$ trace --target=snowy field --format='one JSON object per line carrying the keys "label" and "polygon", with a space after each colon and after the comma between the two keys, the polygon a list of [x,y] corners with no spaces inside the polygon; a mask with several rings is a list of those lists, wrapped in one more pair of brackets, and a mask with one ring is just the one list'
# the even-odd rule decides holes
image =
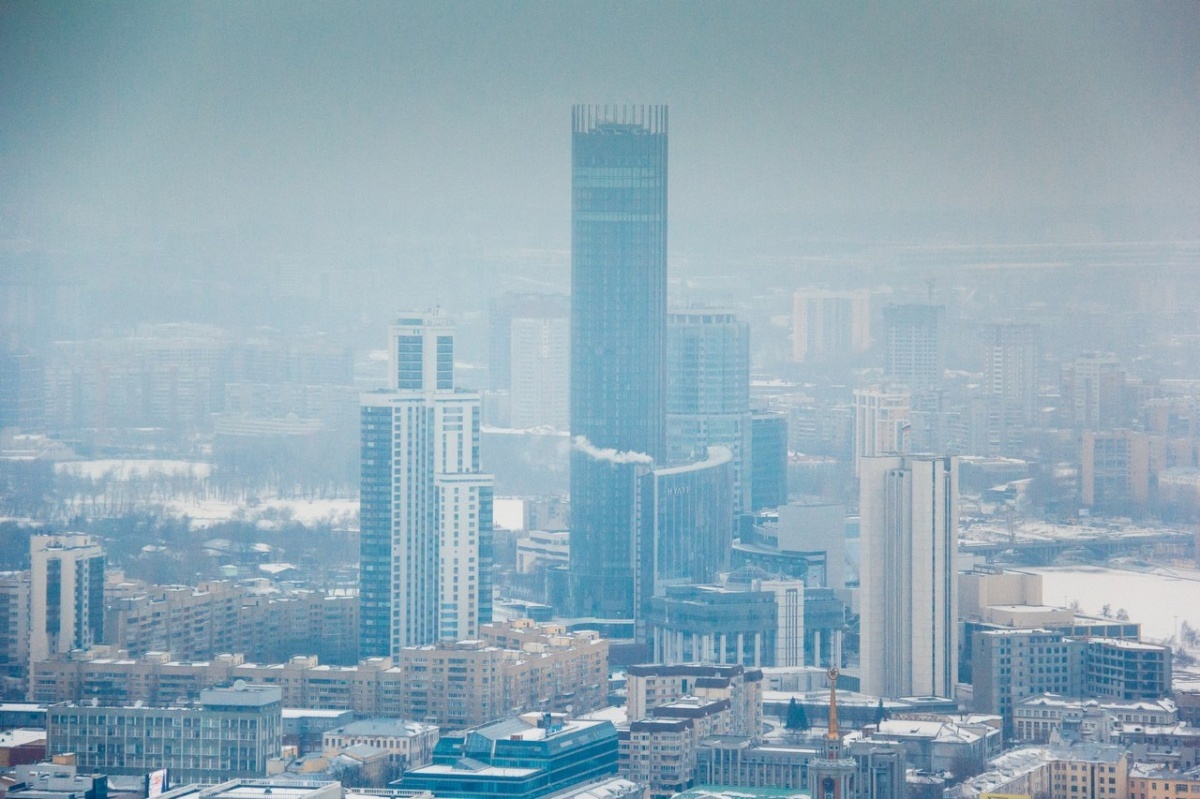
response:
{"label": "snowy field", "polygon": [[295,499],[265,499],[253,504],[229,502],[216,499],[194,497],[172,500],[163,504],[163,511],[169,515],[181,517],[186,515],[190,519],[192,529],[202,529],[217,523],[232,520],[284,519],[296,521],[309,526],[320,523],[328,522],[335,528],[358,529],[359,503],[357,499],[337,499],[317,500]]}
{"label": "snowy field", "polygon": [[1092,615],[1099,615],[1104,605],[1108,604],[1113,615],[1123,608],[1132,621],[1141,623],[1143,638],[1162,641],[1172,637],[1185,620],[1194,628],[1200,628],[1200,570],[1162,567],[1150,570],[1137,571],[1095,566],[1078,565],[1066,567],[1026,568],[1020,570],[1043,575],[1043,601],[1049,605],[1068,605],[1077,600],[1083,612]]}

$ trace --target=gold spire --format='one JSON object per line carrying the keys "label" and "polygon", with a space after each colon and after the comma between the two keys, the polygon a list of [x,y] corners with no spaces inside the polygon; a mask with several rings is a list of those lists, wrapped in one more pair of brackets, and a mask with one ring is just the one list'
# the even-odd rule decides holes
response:
{"label": "gold spire", "polygon": [[831,666],[827,672],[830,688],[829,710],[828,717],[828,739],[832,741],[841,739],[838,730],[836,699],[836,683],[839,673],[837,668]]}

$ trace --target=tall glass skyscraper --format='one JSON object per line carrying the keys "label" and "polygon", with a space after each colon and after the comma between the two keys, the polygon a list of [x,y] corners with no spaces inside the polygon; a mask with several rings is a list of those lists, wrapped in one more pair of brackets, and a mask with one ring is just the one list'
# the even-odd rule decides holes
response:
{"label": "tall glass skyscraper", "polygon": [[608,618],[634,617],[635,471],[665,457],[667,238],[667,108],[663,106],[575,106],[572,123],[572,280],[570,424],[575,443],[571,460],[571,594],[575,615]]}

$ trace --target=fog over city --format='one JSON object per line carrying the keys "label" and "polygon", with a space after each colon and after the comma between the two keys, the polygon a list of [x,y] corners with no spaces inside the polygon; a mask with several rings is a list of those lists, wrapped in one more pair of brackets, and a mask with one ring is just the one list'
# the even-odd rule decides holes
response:
{"label": "fog over city", "polygon": [[[0,4],[0,764],[54,757],[78,774],[14,773],[12,799],[93,796],[92,773],[114,778],[108,799],[192,799],[187,785],[263,776],[338,781],[337,790],[300,787],[291,799],[346,799],[350,789],[398,788],[435,799],[768,799],[764,784],[809,799],[1178,799],[1157,784],[1200,787],[1200,2],[1007,2],[39,2]],[[257,729],[229,749],[171,732]],[[250,783],[209,798],[266,799]],[[1103,788],[1067,786],[1086,768]]]}

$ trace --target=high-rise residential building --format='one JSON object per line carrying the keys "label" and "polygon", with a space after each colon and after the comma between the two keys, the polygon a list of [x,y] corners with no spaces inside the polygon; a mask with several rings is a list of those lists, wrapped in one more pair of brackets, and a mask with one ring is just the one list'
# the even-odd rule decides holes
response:
{"label": "high-rise residential building", "polygon": [[943,376],[945,344],[942,340],[944,323],[944,306],[910,304],[906,305],[890,305],[884,309],[886,360],[885,366],[888,379],[908,387],[914,391],[926,391],[937,387]]}
{"label": "high-rise residential building", "polygon": [[667,324],[667,458],[676,463],[703,457],[706,446],[719,445],[729,448],[733,457],[733,487],[734,507],[737,512],[748,512],[750,501],[751,410],[749,400],[749,327],[733,313],[716,309],[689,309],[669,313]]}
{"label": "high-rise residential building", "polygon": [[396,655],[401,647],[477,637],[480,624],[491,620],[492,475],[482,474],[480,462],[481,395],[454,388],[454,327],[448,318],[436,312],[402,316],[389,331],[389,388],[362,395],[360,638],[360,656]]}
{"label": "high-rise residential building", "polygon": [[863,459],[860,478],[861,550],[861,683],[863,692],[886,697],[913,696],[951,696],[957,676],[957,574],[958,496],[957,459],[949,457],[888,456]]}
{"label": "high-rise residential building", "polygon": [[572,277],[570,423],[575,442],[571,459],[571,595],[575,615],[611,618],[634,617],[634,477],[624,465],[637,461],[648,465],[665,457],[667,238],[667,108],[663,106],[575,106],[572,121]]}
{"label": "high-rise residential building", "polygon": [[1126,413],[1124,397],[1126,374],[1117,356],[1091,353],[1077,357],[1074,361],[1063,366],[1062,375],[1062,396],[1069,415],[1068,422],[1075,428],[1081,430],[1104,430],[1117,427],[1128,427],[1131,421],[1131,414]]}
{"label": "high-rise residential building", "polygon": [[525,315],[511,319],[511,335],[510,365],[511,371],[510,404],[510,427],[520,429],[546,427],[566,431],[569,426],[568,400],[569,378],[569,320],[565,311],[557,315]]}
{"label": "high-rise residential building", "polygon": [[795,292],[793,300],[793,362],[808,362],[845,357],[866,351],[870,344],[870,293],[866,290],[838,291],[814,289],[803,289]]}
{"label": "high-rise residential building", "polygon": [[0,572],[0,698],[23,698],[25,694],[24,686],[29,664],[30,620],[30,574],[24,571]]}
{"label": "high-rise residential building", "polygon": [[788,502],[788,417],[784,413],[771,411],[755,411],[751,418],[750,506],[752,511],[778,507]]}
{"label": "high-rise residential building", "polygon": [[30,631],[29,654],[31,663],[78,649],[87,649],[103,640],[104,604],[104,555],[99,539],[85,534],[69,533],[60,535],[35,535],[30,538]]}
{"label": "high-rise residential building", "polygon": [[855,475],[860,474],[861,462],[863,458],[907,453],[910,449],[911,419],[911,395],[907,389],[872,387],[863,389],[857,389],[853,392],[855,416],[854,441],[854,457]]}
{"label": "high-rise residential building", "polygon": [[992,415],[996,428],[990,437],[998,442],[1001,452],[1010,451],[1020,446],[1024,439],[1024,430],[1035,422],[1039,384],[1039,375],[1041,360],[1041,333],[1037,324],[989,324],[984,330],[984,355],[985,391],[993,404]]}

